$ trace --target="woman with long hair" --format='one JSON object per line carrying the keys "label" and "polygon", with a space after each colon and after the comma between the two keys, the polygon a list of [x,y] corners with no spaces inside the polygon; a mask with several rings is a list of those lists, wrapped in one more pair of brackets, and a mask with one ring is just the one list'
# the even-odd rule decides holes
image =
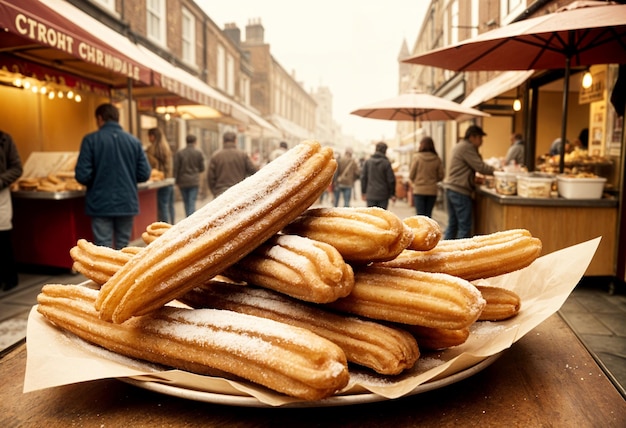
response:
{"label": "woman with long hair", "polygon": [[443,163],[438,155],[431,137],[424,137],[420,142],[419,147],[411,166],[409,177],[412,183],[413,191],[413,200],[417,215],[425,215],[432,218],[432,212],[437,198],[438,190],[438,184],[444,177],[444,172]]}
{"label": "woman with long hair", "polygon": [[[146,153],[151,166],[153,168],[163,172],[165,178],[169,178],[173,177],[173,157],[170,147],[160,129],[156,128],[151,128],[148,132],[148,138],[151,144],[146,150]],[[174,224],[175,220],[174,199],[174,186],[171,185],[162,187],[157,190],[157,213],[158,221]]]}

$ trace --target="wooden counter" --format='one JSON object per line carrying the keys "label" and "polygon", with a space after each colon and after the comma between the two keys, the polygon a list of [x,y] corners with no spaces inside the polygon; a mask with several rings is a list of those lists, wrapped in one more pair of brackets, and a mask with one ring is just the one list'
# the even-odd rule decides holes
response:
{"label": "wooden counter", "polygon": [[189,426],[242,428],[247,427],[349,427],[360,428],[433,426],[442,427],[473,426],[488,427],[493,426],[626,427],[626,402],[560,316],[555,314],[515,344],[490,366],[471,377],[446,387],[414,396],[390,401],[341,407],[291,409],[240,408],[192,401],[148,391],[114,380],[93,381],[22,394],[25,369],[26,351],[24,344],[0,360],[0,376],[3,380],[0,396],[0,422],[1,426],[84,427]]}
{"label": "wooden counter", "polygon": [[561,198],[525,198],[517,196],[503,196],[483,187],[477,193],[476,198],[474,222],[474,234],[486,234],[508,229],[519,228],[526,228],[535,236],[541,239],[543,244],[542,255],[601,236],[600,245],[585,274],[587,276],[616,276],[616,256],[617,246],[616,239],[618,208],[617,199],[585,200],[569,200]]}

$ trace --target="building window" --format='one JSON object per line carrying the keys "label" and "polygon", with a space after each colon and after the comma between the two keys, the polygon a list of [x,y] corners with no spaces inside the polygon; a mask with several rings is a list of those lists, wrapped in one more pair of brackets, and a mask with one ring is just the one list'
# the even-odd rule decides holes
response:
{"label": "building window", "polygon": [[195,32],[195,17],[190,11],[183,7],[182,12],[182,60],[191,65],[196,65]]}
{"label": "building window", "polygon": [[510,23],[514,18],[523,12],[525,3],[521,0],[500,0],[501,20],[503,25]]}
{"label": "building window", "polygon": [[226,82],[225,69],[226,65],[225,50],[222,45],[217,45],[217,87],[225,92],[226,88]]}
{"label": "building window", "polygon": [[235,93],[235,61],[233,56],[229,54],[226,59],[226,93],[234,97]]}
{"label": "building window", "polygon": [[166,38],[166,0],[147,0],[146,4],[147,8],[147,37],[163,46],[166,46],[167,39]]}
{"label": "building window", "polygon": [[94,0],[94,2],[98,4],[104,8],[110,11],[115,11],[115,0]]}

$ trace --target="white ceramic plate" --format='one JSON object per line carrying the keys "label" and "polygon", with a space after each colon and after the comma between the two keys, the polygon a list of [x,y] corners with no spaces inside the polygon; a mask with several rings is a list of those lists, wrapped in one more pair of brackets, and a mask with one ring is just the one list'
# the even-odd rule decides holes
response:
{"label": "white ceramic plate", "polygon": [[[188,389],[184,387],[152,381],[144,381],[131,378],[118,378],[124,382],[151,391],[186,399],[216,404],[246,407],[275,407],[264,403],[251,396],[243,396]],[[348,395],[340,395],[317,401],[304,401],[292,402],[279,407],[283,408],[328,407],[368,403],[389,400],[385,397],[372,393],[363,393]],[[483,370],[495,361],[501,354],[497,354],[486,358],[477,364],[464,370],[440,379],[425,383],[417,387],[405,396],[420,394],[446,386],[467,378]]]}

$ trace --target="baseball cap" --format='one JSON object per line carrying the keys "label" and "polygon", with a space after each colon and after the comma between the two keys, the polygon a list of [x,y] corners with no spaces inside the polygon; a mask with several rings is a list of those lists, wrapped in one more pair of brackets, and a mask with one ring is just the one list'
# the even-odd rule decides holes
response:
{"label": "baseball cap", "polygon": [[473,125],[466,129],[465,136],[466,139],[470,137],[472,135],[485,136],[487,135],[480,126]]}

